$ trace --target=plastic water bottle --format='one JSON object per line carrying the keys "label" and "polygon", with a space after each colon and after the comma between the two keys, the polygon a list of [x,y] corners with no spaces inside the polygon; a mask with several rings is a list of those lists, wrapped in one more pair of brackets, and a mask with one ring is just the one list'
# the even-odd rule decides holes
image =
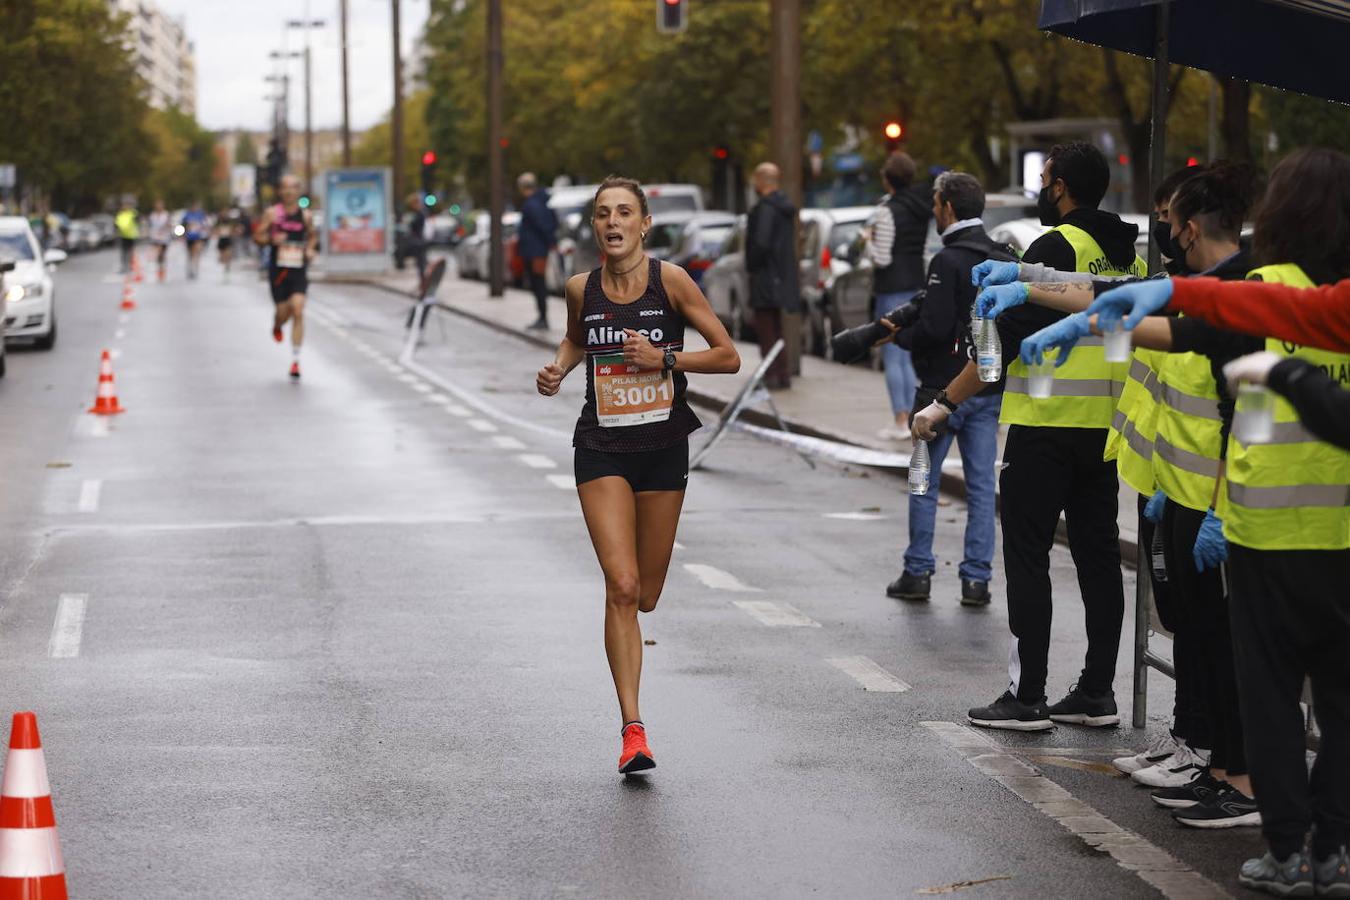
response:
{"label": "plastic water bottle", "polygon": [[974,322],[975,332],[974,337],[979,381],[986,383],[995,383],[1002,377],[1002,350],[1001,341],[995,321],[987,318],[975,318]]}
{"label": "plastic water bottle", "polygon": [[908,480],[911,494],[918,495],[928,494],[931,466],[929,449],[927,441],[915,440],[908,468]]}

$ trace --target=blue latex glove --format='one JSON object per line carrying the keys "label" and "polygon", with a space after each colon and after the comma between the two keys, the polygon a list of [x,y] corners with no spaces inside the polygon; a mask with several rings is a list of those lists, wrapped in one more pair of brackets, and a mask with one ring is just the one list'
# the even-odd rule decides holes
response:
{"label": "blue latex glove", "polygon": [[1020,356],[1023,362],[1028,365],[1042,362],[1044,352],[1056,347],[1061,351],[1055,362],[1056,367],[1062,366],[1067,360],[1077,341],[1091,333],[1089,319],[1087,312],[1080,312],[1066,317],[1024,339],[1020,349]]}
{"label": "blue latex glove", "polygon": [[1213,509],[1208,509],[1200,527],[1193,551],[1193,557],[1198,571],[1203,571],[1209,568],[1216,568],[1228,558],[1228,545],[1222,531],[1222,521],[1215,513]]}
{"label": "blue latex glove", "polygon": [[1143,513],[1143,517],[1148,521],[1155,524],[1159,523],[1162,519],[1166,499],[1166,495],[1162,490],[1158,490],[1150,499],[1145,506]]}
{"label": "blue latex glove", "polygon": [[1029,296],[1029,286],[1021,281],[982,288],[976,299],[976,308],[980,318],[996,318],[1004,312],[1026,302]]}
{"label": "blue latex glove", "polygon": [[972,285],[979,287],[988,287],[1016,282],[1020,273],[1020,264],[1016,262],[994,260],[990,259],[975,265],[971,272]]}
{"label": "blue latex glove", "polygon": [[1173,288],[1171,278],[1162,278],[1131,283],[1103,292],[1088,308],[1086,313],[1098,315],[1098,327],[1104,333],[1113,330],[1124,317],[1124,330],[1133,330],[1144,318],[1165,308],[1172,296]]}

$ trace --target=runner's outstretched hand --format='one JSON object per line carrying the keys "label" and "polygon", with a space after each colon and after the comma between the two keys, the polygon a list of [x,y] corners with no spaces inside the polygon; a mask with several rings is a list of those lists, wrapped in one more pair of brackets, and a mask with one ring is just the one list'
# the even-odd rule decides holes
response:
{"label": "runner's outstretched hand", "polygon": [[557,394],[565,373],[563,369],[555,363],[549,363],[540,369],[537,374],[536,383],[537,389],[542,396],[552,396]]}
{"label": "runner's outstretched hand", "polygon": [[626,363],[638,365],[641,370],[661,369],[664,364],[664,352],[655,348],[647,337],[632,329],[624,329],[625,336],[623,352]]}

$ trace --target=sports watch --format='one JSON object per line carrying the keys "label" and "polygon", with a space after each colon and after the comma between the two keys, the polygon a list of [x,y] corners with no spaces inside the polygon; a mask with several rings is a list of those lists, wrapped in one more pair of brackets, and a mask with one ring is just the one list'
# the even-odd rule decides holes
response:
{"label": "sports watch", "polygon": [[948,398],[946,390],[941,390],[935,399],[936,403],[944,408],[950,413],[956,412],[958,405]]}
{"label": "sports watch", "polygon": [[673,371],[676,364],[676,353],[672,350],[666,350],[663,359],[663,371]]}

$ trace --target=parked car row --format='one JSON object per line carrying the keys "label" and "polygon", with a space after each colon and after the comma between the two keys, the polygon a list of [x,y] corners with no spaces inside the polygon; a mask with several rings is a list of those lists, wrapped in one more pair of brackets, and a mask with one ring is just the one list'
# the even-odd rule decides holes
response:
{"label": "parked car row", "polygon": [[67,258],[66,252],[58,248],[43,250],[29,221],[21,216],[1,216],[0,221],[0,267],[6,271],[0,272],[0,375],[4,374],[5,366],[3,348],[7,342],[18,340],[30,341],[40,349],[49,349],[54,346],[57,336],[54,271],[56,265]]}

